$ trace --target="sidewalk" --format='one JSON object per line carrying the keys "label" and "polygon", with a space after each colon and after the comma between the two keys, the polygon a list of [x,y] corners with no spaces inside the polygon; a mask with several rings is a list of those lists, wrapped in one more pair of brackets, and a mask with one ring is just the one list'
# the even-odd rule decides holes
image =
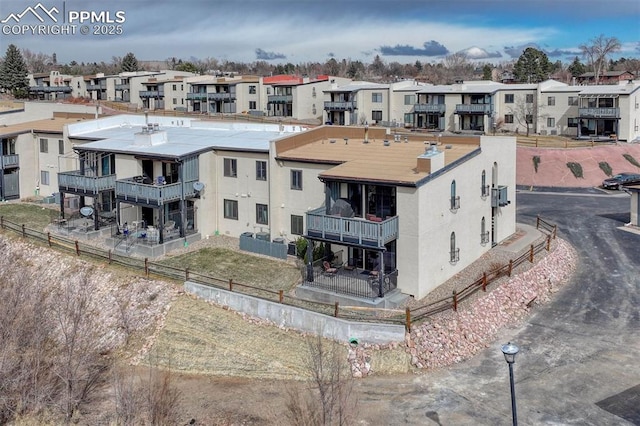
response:
{"label": "sidewalk", "polygon": [[494,249],[501,250],[512,253],[520,253],[530,246],[530,245],[543,236],[543,233],[533,226],[516,222],[516,232],[511,236],[497,245]]}

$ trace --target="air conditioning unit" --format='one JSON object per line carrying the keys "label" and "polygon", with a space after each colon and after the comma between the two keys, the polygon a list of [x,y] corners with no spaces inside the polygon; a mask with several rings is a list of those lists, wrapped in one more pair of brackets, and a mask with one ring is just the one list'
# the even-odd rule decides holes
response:
{"label": "air conditioning unit", "polygon": [[545,130],[541,130],[540,133],[541,135],[545,136],[547,135],[547,131]]}
{"label": "air conditioning unit", "polygon": [[553,129],[555,130],[550,130],[550,135],[557,135],[557,130]]}

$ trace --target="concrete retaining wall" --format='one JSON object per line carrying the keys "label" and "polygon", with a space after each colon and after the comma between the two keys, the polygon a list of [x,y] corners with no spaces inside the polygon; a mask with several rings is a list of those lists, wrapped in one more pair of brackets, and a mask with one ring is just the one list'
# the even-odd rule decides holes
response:
{"label": "concrete retaining wall", "polygon": [[300,308],[264,300],[254,297],[187,281],[184,285],[185,291],[220,305],[227,306],[233,310],[245,313],[249,315],[271,321],[281,327],[294,329],[303,332],[318,334],[330,339],[346,342],[353,338],[357,339],[359,343],[384,344],[404,341],[405,335],[405,328],[401,325],[354,322],[309,311]]}

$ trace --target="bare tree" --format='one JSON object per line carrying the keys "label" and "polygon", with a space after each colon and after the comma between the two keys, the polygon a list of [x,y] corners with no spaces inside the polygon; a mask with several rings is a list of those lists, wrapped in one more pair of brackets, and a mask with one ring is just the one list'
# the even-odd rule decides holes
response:
{"label": "bare tree", "polygon": [[535,96],[532,94],[528,94],[523,97],[517,97],[514,102],[513,106],[506,107],[507,109],[513,116],[515,121],[526,128],[526,136],[529,136],[531,129],[536,130],[533,126],[537,121],[541,107],[538,103]]}
{"label": "bare tree", "polygon": [[308,339],[308,357],[306,361],[306,369],[311,378],[306,393],[299,392],[297,388],[289,388],[287,391],[289,398],[285,415],[291,424],[298,426],[321,426],[337,425],[342,426],[352,424],[356,417],[357,400],[353,395],[353,380],[346,357],[346,351],[341,345],[327,341],[318,335],[317,337]]}
{"label": "bare tree", "polygon": [[586,58],[593,69],[595,84],[599,84],[599,81],[602,74],[606,69],[607,63],[607,57],[611,54],[620,50],[621,48],[621,42],[615,37],[606,37],[602,34],[590,41],[590,44],[583,44],[579,46],[583,54]]}
{"label": "bare tree", "polygon": [[22,55],[27,65],[29,72],[34,73],[41,73],[48,72],[52,67],[52,56],[39,52],[38,53],[30,51],[29,49],[22,49]]}

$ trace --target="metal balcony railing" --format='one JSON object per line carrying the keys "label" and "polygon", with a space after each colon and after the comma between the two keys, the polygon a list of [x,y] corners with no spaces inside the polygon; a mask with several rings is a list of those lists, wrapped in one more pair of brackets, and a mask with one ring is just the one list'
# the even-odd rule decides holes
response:
{"label": "metal balcony railing", "polygon": [[579,116],[586,118],[620,118],[620,108],[579,108]]}
{"label": "metal balcony railing", "polygon": [[340,101],[336,102],[326,101],[324,103],[324,110],[345,111],[349,110],[350,111],[357,109],[357,105],[356,101]]}
{"label": "metal balcony railing", "polygon": [[430,104],[418,103],[414,105],[414,112],[419,113],[444,113],[446,109],[446,105],[444,104]]}
{"label": "metal balcony railing", "polygon": [[268,96],[268,103],[292,103],[293,99],[293,95],[270,95],[272,96]]}
{"label": "metal balcony railing", "polygon": [[203,100],[207,99],[207,93],[205,92],[193,92],[191,93],[187,93],[186,95],[186,99],[189,100]]}
{"label": "metal balcony railing", "polygon": [[17,154],[12,154],[8,155],[3,155],[2,158],[2,168],[18,167],[19,165],[19,155]]}
{"label": "metal balcony railing", "polygon": [[236,100],[236,97],[235,93],[209,93],[207,97],[209,101],[232,101]]}
{"label": "metal balcony railing", "polygon": [[116,180],[115,193],[117,199],[124,202],[154,206],[160,206],[171,202],[193,197],[197,194],[192,184],[197,181],[195,180],[185,182],[184,187],[181,182],[170,184],[156,184],[158,183],[148,184],[142,183],[136,178],[128,178],[130,179]]}
{"label": "metal balcony railing", "polygon": [[327,215],[324,207],[308,212],[307,213],[307,233],[310,237],[314,237],[349,244],[355,244],[372,247],[383,248],[386,243],[398,238],[398,226],[399,220],[397,216],[387,218],[378,222],[355,217],[353,218],[346,218],[337,216]]}
{"label": "metal balcony railing", "polygon": [[491,114],[492,108],[492,104],[457,104],[456,106],[455,113],[458,114],[462,113],[469,114]]}
{"label": "metal balcony railing", "polygon": [[71,192],[79,194],[85,194],[96,195],[103,191],[111,190],[115,189],[116,175],[112,174],[103,176],[88,176],[82,175],[80,171],[76,170],[77,171],[62,172],[58,173],[58,184],[60,192]]}

